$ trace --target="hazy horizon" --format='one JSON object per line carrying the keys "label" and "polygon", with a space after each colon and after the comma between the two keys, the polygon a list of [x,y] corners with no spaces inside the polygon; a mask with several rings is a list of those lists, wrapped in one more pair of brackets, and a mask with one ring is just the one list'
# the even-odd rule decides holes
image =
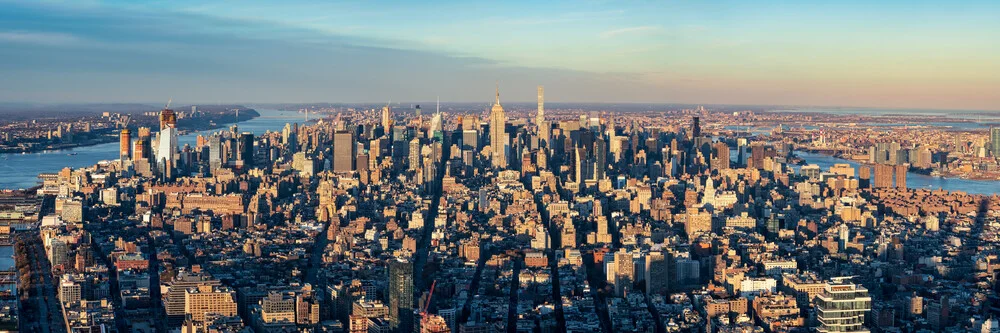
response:
{"label": "hazy horizon", "polygon": [[547,99],[553,102],[880,108],[975,111],[1000,111],[1000,44],[1000,20],[995,19],[1000,3],[987,1],[910,3],[901,1],[813,4],[766,1],[753,2],[645,3],[595,1],[539,3],[390,2],[386,3],[291,1],[275,4],[264,1],[210,1],[132,2],[125,1],[37,2],[0,0],[0,77],[0,101],[55,103],[143,103],[173,97],[191,104],[257,100],[256,104],[324,102],[283,102],[301,100],[378,101],[435,99],[473,103],[492,101],[494,85],[500,83],[501,101],[533,102],[537,84],[546,86]]}

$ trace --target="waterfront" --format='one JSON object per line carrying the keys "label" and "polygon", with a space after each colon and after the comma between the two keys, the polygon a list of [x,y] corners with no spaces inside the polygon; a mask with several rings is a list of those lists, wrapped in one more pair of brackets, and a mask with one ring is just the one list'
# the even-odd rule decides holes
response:
{"label": "waterfront", "polygon": [[[38,184],[38,174],[56,172],[65,167],[78,168],[92,165],[104,160],[118,160],[118,142],[111,142],[97,145],[67,149],[24,154],[0,154],[0,189],[15,189],[28,188]],[[261,134],[267,131],[280,131],[286,123],[300,123],[304,120],[304,116],[294,111],[258,110],[261,116],[256,118],[238,123],[239,131],[249,131],[257,135]],[[178,143],[182,146],[186,144],[194,145],[199,134],[206,135],[227,128],[232,125],[225,125],[224,128],[189,133],[178,137]]]}
{"label": "waterfront", "polygon": [[[1000,181],[978,180],[972,180],[957,178],[943,178],[909,172],[907,174],[907,186],[911,188],[938,189],[943,189],[949,191],[962,191],[972,194],[983,194],[990,195],[1000,193]],[[807,164],[815,164],[820,166],[824,170],[828,170],[831,165],[845,163],[849,164],[857,170],[861,164],[857,162],[821,154],[802,151],[796,151],[795,155],[805,160]],[[793,166],[797,170],[800,166]]]}

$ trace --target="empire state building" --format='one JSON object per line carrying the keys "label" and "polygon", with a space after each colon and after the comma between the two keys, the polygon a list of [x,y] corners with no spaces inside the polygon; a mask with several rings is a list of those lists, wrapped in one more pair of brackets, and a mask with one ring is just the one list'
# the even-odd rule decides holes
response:
{"label": "empire state building", "polygon": [[497,86],[495,103],[492,107],[490,115],[490,146],[492,151],[491,158],[493,167],[501,169],[507,167],[507,151],[509,148],[509,141],[505,131],[507,118],[504,110],[499,101],[499,90]]}

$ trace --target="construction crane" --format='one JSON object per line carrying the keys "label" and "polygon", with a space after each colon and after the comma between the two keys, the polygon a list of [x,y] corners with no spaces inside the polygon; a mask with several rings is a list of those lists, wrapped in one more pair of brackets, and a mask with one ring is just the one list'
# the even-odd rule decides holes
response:
{"label": "construction crane", "polygon": [[434,280],[430,289],[426,303],[424,304],[424,308],[420,311],[421,318],[425,318],[427,314],[427,311],[431,302],[433,294],[436,284],[436,280]]}

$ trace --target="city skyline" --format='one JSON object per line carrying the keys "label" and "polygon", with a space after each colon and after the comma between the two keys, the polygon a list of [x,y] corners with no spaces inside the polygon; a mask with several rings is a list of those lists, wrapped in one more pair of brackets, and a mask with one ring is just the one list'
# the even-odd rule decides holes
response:
{"label": "city skyline", "polygon": [[813,5],[761,2],[750,4],[622,4],[602,2],[486,5],[452,3],[363,5],[355,3],[327,4],[299,1],[283,4],[210,2],[132,3],[97,1],[82,3],[0,1],[1,73],[8,78],[0,87],[0,102],[148,102],[170,95],[196,103],[243,102],[359,102],[385,100],[431,100],[433,95],[449,101],[489,102],[482,88],[498,80],[508,91],[505,101],[534,101],[533,86],[548,85],[552,102],[621,102],[735,105],[781,105],[972,110],[1000,110],[1000,98],[993,94],[1000,82],[989,74],[1000,70],[997,46],[989,41],[1000,38],[1000,24],[989,15],[998,4],[987,2],[905,4],[901,3]]}

